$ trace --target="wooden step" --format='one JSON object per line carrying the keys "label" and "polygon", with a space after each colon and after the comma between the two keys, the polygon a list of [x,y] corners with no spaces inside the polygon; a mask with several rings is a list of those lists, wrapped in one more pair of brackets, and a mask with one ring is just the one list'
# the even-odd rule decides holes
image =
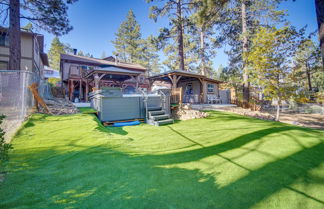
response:
{"label": "wooden step", "polygon": [[156,121],[168,119],[171,117],[167,114],[163,114],[165,115],[161,115],[151,116],[152,121],[153,120]]}
{"label": "wooden step", "polygon": [[174,123],[174,120],[172,119],[167,119],[165,120],[155,121],[154,124],[156,126],[166,125],[169,124]]}
{"label": "wooden step", "polygon": [[148,107],[148,109],[147,107],[148,111],[160,111],[163,109],[160,107]]}
{"label": "wooden step", "polygon": [[149,111],[149,115],[150,117],[153,116],[160,115],[164,115],[165,113],[165,111],[161,110],[159,111]]}

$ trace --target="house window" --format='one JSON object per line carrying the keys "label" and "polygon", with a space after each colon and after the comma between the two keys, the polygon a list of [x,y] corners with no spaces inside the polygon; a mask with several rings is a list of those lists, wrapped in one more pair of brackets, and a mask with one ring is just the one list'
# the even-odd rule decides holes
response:
{"label": "house window", "polygon": [[9,35],[8,37],[7,33],[4,32],[0,32],[0,46],[9,46]]}
{"label": "house window", "polygon": [[215,88],[214,84],[208,84],[207,87],[207,92],[210,93],[214,93],[214,88]]}
{"label": "house window", "polygon": [[0,70],[8,70],[8,62],[0,61]]}

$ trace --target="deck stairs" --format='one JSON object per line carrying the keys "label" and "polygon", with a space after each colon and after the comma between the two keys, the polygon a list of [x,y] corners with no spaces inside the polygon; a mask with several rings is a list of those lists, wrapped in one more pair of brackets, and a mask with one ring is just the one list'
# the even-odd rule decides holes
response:
{"label": "deck stairs", "polygon": [[149,107],[147,108],[148,112],[148,117],[147,122],[148,124],[157,126],[170,124],[174,122],[174,121],[170,116],[169,114],[165,114],[167,113],[161,108],[163,107]]}

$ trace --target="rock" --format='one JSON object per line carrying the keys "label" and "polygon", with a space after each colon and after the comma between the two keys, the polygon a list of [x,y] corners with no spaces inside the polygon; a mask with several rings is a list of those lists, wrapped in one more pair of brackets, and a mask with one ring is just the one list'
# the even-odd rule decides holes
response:
{"label": "rock", "polygon": [[174,119],[181,120],[187,120],[194,119],[203,118],[208,116],[208,113],[197,111],[199,110],[194,110],[190,109],[190,106],[186,105],[184,105],[184,106],[180,108],[180,107],[172,111],[172,115]]}
{"label": "rock", "polygon": [[[50,114],[57,115],[74,114],[79,112],[79,111],[73,104],[73,103],[65,99],[61,98],[55,98],[52,100],[44,100],[48,107]],[[43,110],[39,112],[45,113],[44,110]]]}

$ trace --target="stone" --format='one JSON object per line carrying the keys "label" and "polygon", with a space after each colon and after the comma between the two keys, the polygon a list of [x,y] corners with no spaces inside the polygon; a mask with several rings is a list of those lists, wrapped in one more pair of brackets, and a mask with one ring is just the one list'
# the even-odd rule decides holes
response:
{"label": "stone", "polygon": [[181,107],[179,107],[177,108],[172,111],[172,117],[177,120],[187,120],[194,119],[203,118],[208,116],[208,113],[199,111],[198,110],[194,110],[189,107],[191,106],[185,105]]}

